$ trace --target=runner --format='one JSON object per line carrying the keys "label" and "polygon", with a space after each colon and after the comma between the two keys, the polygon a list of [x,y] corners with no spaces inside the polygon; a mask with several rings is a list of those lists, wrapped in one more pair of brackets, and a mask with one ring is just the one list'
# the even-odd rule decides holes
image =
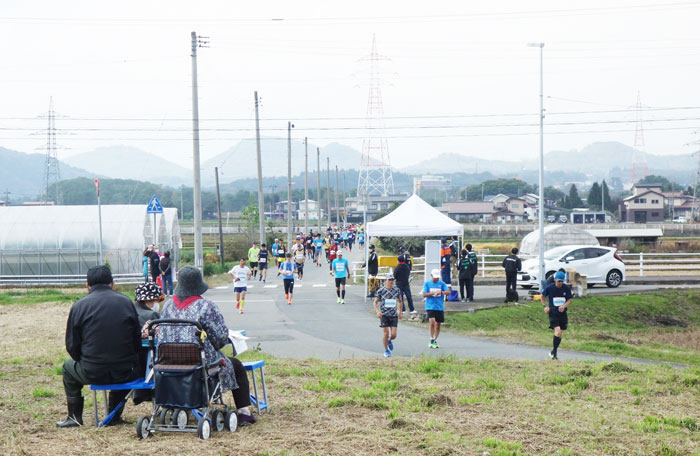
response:
{"label": "runner", "polygon": [[364,246],[365,236],[364,232],[362,231],[361,230],[357,236],[358,243],[361,248]]}
{"label": "runner", "polygon": [[276,237],[271,247],[271,252],[273,256],[274,264],[276,267],[278,264],[278,260],[277,262],[278,257],[279,241]]}
{"label": "runner", "polygon": [[[550,327],[553,331],[553,348],[549,354],[550,358],[554,360],[558,359],[557,352],[563,336],[563,331],[567,329],[568,325],[568,314],[567,310],[572,298],[571,288],[563,282],[566,276],[565,272],[557,271],[554,278],[554,284],[547,285],[541,295],[541,301],[544,308],[544,312],[549,315]],[[545,302],[545,295],[549,298],[548,306]]]}
{"label": "runner", "polygon": [[321,259],[323,248],[323,241],[320,234],[317,234],[316,239],[313,240],[314,252],[314,260],[315,264],[319,267],[321,267]]}
{"label": "runner", "polygon": [[313,233],[309,233],[306,237],[305,243],[306,247],[306,254],[308,258],[313,260],[314,258],[314,247],[313,243],[314,239]]}
{"label": "runner", "polygon": [[239,309],[239,313],[243,315],[243,309],[245,301],[245,297],[247,290],[247,282],[251,277],[251,270],[246,265],[246,260],[241,257],[239,264],[233,267],[228,273],[233,279],[235,298],[236,296],[236,308]]}
{"label": "runner", "polygon": [[254,242],[252,247],[248,250],[248,259],[252,272],[252,276],[254,279],[257,275],[258,269],[258,255],[260,250],[257,246],[257,243]]}
{"label": "runner", "polygon": [[347,238],[348,248],[351,253],[355,237],[355,233],[351,230],[349,230],[347,236]]}
{"label": "runner", "polygon": [[336,258],[338,251],[338,246],[336,241],[331,240],[328,249],[327,248],[328,254],[328,260],[331,273],[331,276],[333,273],[333,262]]}
{"label": "runner", "polygon": [[260,272],[258,280],[266,284],[266,279],[267,275],[269,258],[269,252],[265,243],[261,243],[261,248],[258,254],[258,267]]}
{"label": "runner", "polygon": [[339,304],[344,304],[345,290],[347,274],[349,267],[348,261],[345,258],[344,260],[342,251],[337,251],[337,257],[331,264],[331,268],[334,274],[336,289]]}
{"label": "runner", "polygon": [[278,244],[277,251],[277,259],[276,257],[278,272],[278,276],[279,272],[280,264],[285,261],[286,255],[286,249],[287,251],[285,244],[281,240]]}
{"label": "runner", "polygon": [[288,305],[292,305],[292,299],[294,283],[294,273],[297,269],[296,264],[292,261],[292,257],[291,253],[287,253],[285,257],[285,261],[280,265],[281,271],[283,275],[283,282],[284,286],[285,298],[287,301]]}
{"label": "runner", "polygon": [[433,269],[430,274],[431,280],[425,282],[423,287],[422,294],[425,299],[425,309],[429,319],[430,337],[430,342],[428,347],[436,349],[439,348],[437,341],[440,331],[440,326],[444,319],[444,295],[448,295],[450,291],[447,285],[441,279],[441,273],[440,269]]}
{"label": "runner", "polygon": [[387,274],[385,285],[378,290],[377,295],[374,301],[374,306],[377,316],[380,320],[380,326],[383,331],[384,356],[389,358],[394,348],[393,341],[397,335],[397,329],[398,321],[402,316],[402,309],[401,290],[394,286],[394,278],[392,274]]}
{"label": "runner", "polygon": [[298,280],[301,282],[303,279],[303,274],[305,259],[305,249],[303,244],[299,240],[299,243],[294,251],[294,257],[297,269]]}

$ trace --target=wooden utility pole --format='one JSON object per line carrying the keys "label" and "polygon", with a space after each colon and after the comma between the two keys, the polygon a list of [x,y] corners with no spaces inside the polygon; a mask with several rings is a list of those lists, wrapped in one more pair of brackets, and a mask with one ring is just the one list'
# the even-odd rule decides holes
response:
{"label": "wooden utility pole", "polygon": [[219,231],[220,249],[220,263],[223,269],[225,262],[224,255],[224,247],[222,225],[222,219],[221,204],[219,183],[218,168],[219,167],[215,167],[215,178],[216,190],[217,202],[218,224]]}

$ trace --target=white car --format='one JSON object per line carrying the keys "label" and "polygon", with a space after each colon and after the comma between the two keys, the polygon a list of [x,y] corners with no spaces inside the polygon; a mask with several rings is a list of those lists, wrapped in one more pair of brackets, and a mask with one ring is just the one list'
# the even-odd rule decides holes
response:
{"label": "white car", "polygon": [[[587,276],[587,284],[605,284],[609,287],[613,288],[617,287],[624,281],[626,270],[624,263],[618,254],[616,248],[600,246],[569,245],[557,247],[546,251],[544,255],[545,261],[545,279],[561,268],[574,268],[579,274]],[[518,273],[518,282],[525,288],[539,287],[538,268],[538,258],[532,258],[522,262],[522,272]]]}

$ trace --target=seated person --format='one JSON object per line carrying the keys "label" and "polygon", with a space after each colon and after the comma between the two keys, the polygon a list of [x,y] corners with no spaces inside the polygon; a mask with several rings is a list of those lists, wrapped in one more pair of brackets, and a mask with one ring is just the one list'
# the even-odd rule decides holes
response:
{"label": "seated person", "polygon": [[[159,319],[158,309],[159,303],[163,301],[164,297],[161,287],[151,281],[140,285],[135,288],[135,299],[134,306],[138,316],[139,324],[142,329],[141,338],[148,338],[144,328],[152,320]],[[146,373],[146,362],[148,358],[148,348],[142,347],[139,352],[138,376],[143,377]],[[133,398],[134,405],[137,405],[144,401],[151,400],[152,394],[152,390],[135,390]]]}
{"label": "seated person", "polygon": [[[68,417],[63,421],[57,423],[57,427],[62,428],[81,426],[84,401],[82,394],[82,386],[90,384],[99,385],[128,382],[138,377],[138,353],[141,347],[140,336],[140,327],[136,310],[131,300],[126,296],[113,290],[114,283],[111,272],[106,266],[101,265],[90,268],[87,273],[87,283],[88,295],[74,303],[69,314],[66,331],[66,348],[71,358],[63,364],[62,373],[68,409]],[[109,396],[109,407],[110,411],[125,397],[128,391],[110,391]],[[115,416],[112,423],[118,422],[120,418]]]}
{"label": "seated person", "polygon": [[[178,280],[174,295],[166,301],[160,316],[164,319],[178,319],[193,320],[199,322],[207,334],[204,347],[206,361],[208,365],[224,358],[226,362],[221,371],[221,383],[222,391],[232,391],[239,423],[243,425],[255,423],[255,419],[252,415],[249,408],[251,404],[248,379],[245,369],[241,362],[234,357],[228,358],[220,351],[228,342],[229,332],[224,319],[215,303],[200,296],[207,291],[208,285],[203,281],[201,273],[196,267],[186,266],[181,269],[178,274]],[[160,326],[158,334],[159,343],[170,342],[186,343],[195,341],[194,328],[185,326]]]}

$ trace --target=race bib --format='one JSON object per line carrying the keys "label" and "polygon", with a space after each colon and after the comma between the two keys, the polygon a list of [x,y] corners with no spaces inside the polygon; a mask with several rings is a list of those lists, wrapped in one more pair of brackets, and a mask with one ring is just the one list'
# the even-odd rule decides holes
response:
{"label": "race bib", "polygon": [[280,255],[285,253],[284,250],[280,250],[282,249],[278,250],[278,254],[280,254]]}
{"label": "race bib", "polygon": [[396,308],[397,302],[397,300],[395,299],[385,299],[384,303],[384,307],[389,308]]}
{"label": "race bib", "polygon": [[431,294],[435,294],[437,292],[441,292],[443,291],[439,288],[430,288],[430,292]]}
{"label": "race bib", "polygon": [[566,299],[563,297],[555,297],[554,296],[553,301],[554,306],[559,307],[564,306]]}
{"label": "race bib", "polygon": [[259,262],[262,263],[266,263],[267,258],[259,258]]}
{"label": "race bib", "polygon": [[345,264],[343,263],[337,263],[336,266],[336,271],[341,272],[345,271]]}
{"label": "race bib", "polygon": [[247,273],[243,272],[239,272],[238,277],[239,279],[244,280],[247,278]]}

